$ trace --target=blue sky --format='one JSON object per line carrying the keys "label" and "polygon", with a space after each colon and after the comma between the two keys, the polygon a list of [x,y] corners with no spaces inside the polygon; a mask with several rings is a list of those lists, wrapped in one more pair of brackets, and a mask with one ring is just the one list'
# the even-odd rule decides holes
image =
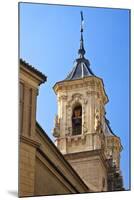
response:
{"label": "blue sky", "polygon": [[80,11],[82,10],[84,14],[84,44],[86,52],[85,57],[89,59],[93,73],[97,76],[102,78],[104,82],[106,92],[109,98],[109,102],[106,106],[107,117],[110,121],[111,128],[115,134],[121,138],[123,149],[121,156],[121,168],[124,179],[124,185],[127,190],[129,187],[129,175],[130,167],[129,163],[130,135],[130,129],[129,125],[130,121],[129,104],[130,99],[129,96],[129,75],[130,71],[129,60],[130,49],[129,44],[129,10],[120,9],[104,8],[83,7],[40,4],[20,3],[20,57],[35,67],[42,72],[48,77],[46,83],[40,86],[39,94],[37,104],[37,119],[38,121],[53,141],[53,137],[51,131],[53,127],[54,116],[57,112],[57,107],[56,96],[52,88],[57,81],[63,80],[72,69],[74,60],[78,57],[78,53],[80,37]]}

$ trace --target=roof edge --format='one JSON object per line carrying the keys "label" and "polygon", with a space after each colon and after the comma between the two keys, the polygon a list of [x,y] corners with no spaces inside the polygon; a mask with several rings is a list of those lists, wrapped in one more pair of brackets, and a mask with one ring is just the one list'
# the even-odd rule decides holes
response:
{"label": "roof edge", "polygon": [[43,80],[40,82],[43,83],[47,81],[47,76],[46,76],[41,72],[31,65],[21,58],[19,60],[19,64],[22,64],[25,68],[30,70],[31,71]]}
{"label": "roof edge", "polygon": [[38,128],[41,132],[43,136],[47,138],[49,142],[53,147],[56,152],[61,156],[63,160],[72,171],[74,174],[79,180],[84,187],[88,190],[90,190],[90,188],[88,188],[88,187],[78,174],[69,163],[64,157],[63,155],[59,150],[54,144],[47,134],[43,129],[40,124],[36,121],[36,128]]}

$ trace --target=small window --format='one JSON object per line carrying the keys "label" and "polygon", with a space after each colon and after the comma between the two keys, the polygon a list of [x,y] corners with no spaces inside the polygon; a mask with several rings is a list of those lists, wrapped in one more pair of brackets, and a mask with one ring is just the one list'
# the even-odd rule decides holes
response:
{"label": "small window", "polygon": [[72,135],[80,135],[82,132],[82,106],[81,105],[77,105],[73,110],[72,121]]}

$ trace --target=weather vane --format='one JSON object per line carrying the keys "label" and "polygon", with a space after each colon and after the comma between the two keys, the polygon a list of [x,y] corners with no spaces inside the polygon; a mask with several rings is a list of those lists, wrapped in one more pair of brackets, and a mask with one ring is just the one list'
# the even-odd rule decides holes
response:
{"label": "weather vane", "polygon": [[84,20],[83,16],[83,12],[81,10],[80,14],[81,12],[81,32],[83,32]]}
{"label": "weather vane", "polygon": [[81,34],[80,43],[80,49],[78,51],[79,56],[80,54],[80,58],[83,58],[85,53],[84,45],[83,36],[83,27],[84,23],[83,12],[82,11],[80,12],[81,16],[81,29],[80,30]]}

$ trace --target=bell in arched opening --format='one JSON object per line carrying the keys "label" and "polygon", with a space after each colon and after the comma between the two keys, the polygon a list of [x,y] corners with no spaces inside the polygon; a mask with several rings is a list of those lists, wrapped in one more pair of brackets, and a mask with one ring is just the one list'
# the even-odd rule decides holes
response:
{"label": "bell in arched opening", "polygon": [[82,106],[80,105],[76,105],[78,106],[75,106],[73,110],[72,121],[72,135],[80,135],[82,132]]}

